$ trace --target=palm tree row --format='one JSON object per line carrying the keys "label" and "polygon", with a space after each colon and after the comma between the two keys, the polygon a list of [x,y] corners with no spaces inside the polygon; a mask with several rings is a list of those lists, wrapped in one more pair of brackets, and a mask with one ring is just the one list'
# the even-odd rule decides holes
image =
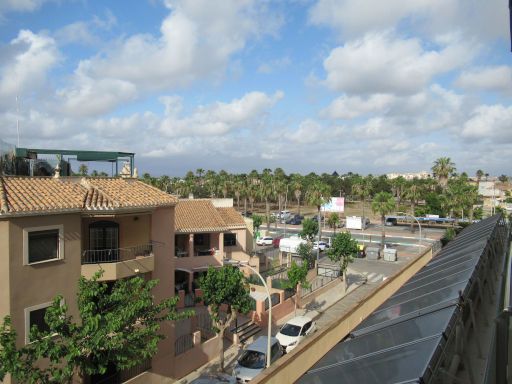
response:
{"label": "palm tree row", "polygon": [[294,173],[287,175],[281,167],[274,170],[267,168],[260,173],[254,170],[247,174],[231,174],[223,170],[219,172],[199,168],[194,172],[189,170],[183,178],[164,176],[156,178],[146,173],[141,177],[143,181],[167,192],[184,197],[192,195],[197,198],[232,197],[238,209],[246,211],[253,210],[255,201],[264,204],[267,226],[270,221],[270,209],[273,204],[280,210],[291,205],[291,201],[295,201],[298,214],[305,201],[308,206],[315,206],[320,214],[320,207],[333,196],[344,196],[349,201],[357,200],[361,201],[364,216],[368,202],[373,200],[381,192],[389,193],[395,200],[397,210],[406,211],[416,216],[428,213],[460,217],[473,215],[473,205],[477,204],[478,196],[476,187],[470,184],[467,174],[455,175],[455,165],[448,157],[436,159],[432,168],[436,178],[406,180],[402,177],[388,179],[386,175],[376,176],[371,175],[363,176],[349,172],[340,176],[336,173],[319,175],[312,173],[305,175]]}

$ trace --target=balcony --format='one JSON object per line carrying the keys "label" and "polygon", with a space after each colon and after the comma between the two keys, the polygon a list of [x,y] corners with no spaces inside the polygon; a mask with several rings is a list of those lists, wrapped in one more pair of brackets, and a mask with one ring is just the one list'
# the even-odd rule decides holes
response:
{"label": "balcony", "polygon": [[91,278],[97,271],[104,270],[103,274],[100,280],[102,281],[115,280],[154,271],[154,256],[153,249],[157,243],[151,242],[151,243],[134,246],[114,249],[94,250],[83,250],[81,264],[82,264],[81,271],[82,277]]}

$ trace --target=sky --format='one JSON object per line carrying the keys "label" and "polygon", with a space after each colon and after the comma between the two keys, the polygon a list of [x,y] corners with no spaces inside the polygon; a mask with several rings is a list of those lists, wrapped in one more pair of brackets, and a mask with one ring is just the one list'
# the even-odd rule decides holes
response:
{"label": "sky", "polygon": [[139,174],[182,176],[189,170],[201,169],[239,173],[280,167],[287,173],[327,172],[373,174],[428,171],[438,157],[450,157],[458,171],[474,175],[478,168],[492,175],[511,174],[512,142],[512,74],[507,0],[189,0],[141,0],[133,1],[89,0],[0,0],[0,140],[22,147],[125,151],[134,153]]}

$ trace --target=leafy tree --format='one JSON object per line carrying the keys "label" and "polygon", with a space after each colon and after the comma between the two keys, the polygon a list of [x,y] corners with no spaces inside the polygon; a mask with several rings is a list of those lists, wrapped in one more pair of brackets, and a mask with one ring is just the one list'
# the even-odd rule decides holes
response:
{"label": "leafy tree", "polygon": [[316,235],[318,234],[319,226],[318,222],[308,218],[306,218],[302,223],[303,227],[302,232],[301,230],[300,236],[305,239],[309,241],[307,242],[312,242]]}
{"label": "leafy tree", "polygon": [[307,288],[309,285],[306,279],[309,270],[307,262],[303,262],[300,266],[294,261],[292,261],[291,266],[287,272],[288,282],[285,286],[285,288],[294,289],[296,293],[295,297],[294,306],[294,316],[296,316],[297,303],[298,295],[299,295],[298,288],[299,283],[303,287]]}
{"label": "leafy tree", "polygon": [[[165,337],[158,333],[162,321],[179,319],[192,315],[189,311],[180,314],[176,312],[177,297],[171,297],[155,305],[152,290],[158,284],[157,280],[145,281],[141,276],[116,281],[111,289],[105,282],[97,281],[102,273],[98,273],[90,280],[81,277],[79,281],[77,300],[80,319],[75,322],[72,317],[67,315],[68,308],[61,296],[57,296],[50,307],[46,310],[45,321],[49,329],[41,332],[35,325],[30,332],[30,343],[19,348],[16,345],[16,332],[12,327],[10,318],[6,316],[0,329],[0,381],[8,372],[17,381],[25,383],[70,383],[75,374],[82,378],[86,375],[101,374],[105,373],[109,365],[114,364],[119,370],[133,367],[152,357],[158,351],[158,342]],[[43,359],[45,364],[39,364]]]}
{"label": "leafy tree", "polygon": [[301,243],[297,248],[297,253],[300,257],[302,259],[303,263],[304,264],[308,265],[308,269],[310,269],[314,268],[315,262],[313,254],[313,248],[312,244],[310,242],[306,243]]}
{"label": "leafy tree", "polygon": [[[224,353],[223,342],[225,330],[229,327],[236,318],[237,312],[244,313],[249,312],[251,305],[251,301],[249,293],[249,286],[243,274],[239,269],[229,265],[219,268],[209,267],[207,273],[200,278],[199,285],[203,293],[202,299],[207,306],[214,324],[214,329],[218,336],[218,343],[220,362],[220,371],[224,371]],[[226,313],[221,312],[224,305],[226,309]]]}
{"label": "leafy tree", "polygon": [[81,164],[78,169],[78,171],[79,175],[83,176],[87,176],[88,172],[88,166],[84,164]]}
{"label": "leafy tree", "polygon": [[395,200],[391,193],[385,192],[380,192],[376,194],[372,202],[372,211],[379,214],[381,218],[382,231],[381,238],[381,249],[385,248],[384,247],[385,233],[385,216],[390,213],[394,211],[396,205]]}
{"label": "leafy tree", "polygon": [[328,219],[327,221],[327,225],[328,223],[329,227],[333,228],[334,232],[334,236],[336,233],[336,228],[339,223],[340,223],[340,219],[338,213],[335,212],[330,214]]}
{"label": "leafy tree", "polygon": [[327,254],[330,260],[340,264],[340,271],[342,274],[344,282],[345,290],[347,289],[347,283],[346,272],[349,263],[353,261],[353,257],[357,256],[358,250],[358,244],[356,240],[352,238],[352,237],[349,231],[339,233],[333,238],[331,247],[327,250]]}
{"label": "leafy tree", "polygon": [[503,174],[499,176],[498,179],[499,181],[503,183],[507,183],[509,179],[508,176],[507,176]]}

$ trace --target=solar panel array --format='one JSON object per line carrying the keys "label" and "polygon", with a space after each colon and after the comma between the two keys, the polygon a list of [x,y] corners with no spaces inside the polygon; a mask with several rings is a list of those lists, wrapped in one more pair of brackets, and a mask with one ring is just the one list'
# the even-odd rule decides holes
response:
{"label": "solar panel array", "polygon": [[446,352],[448,340],[457,321],[462,316],[463,309],[460,304],[464,299],[472,297],[478,291],[475,287],[479,277],[480,281],[488,277],[491,254],[489,247],[503,223],[497,215],[467,227],[434,258],[355,329],[347,339],[339,343],[298,380],[298,383],[354,383],[358,384],[385,383],[429,383],[433,377],[441,357]]}

